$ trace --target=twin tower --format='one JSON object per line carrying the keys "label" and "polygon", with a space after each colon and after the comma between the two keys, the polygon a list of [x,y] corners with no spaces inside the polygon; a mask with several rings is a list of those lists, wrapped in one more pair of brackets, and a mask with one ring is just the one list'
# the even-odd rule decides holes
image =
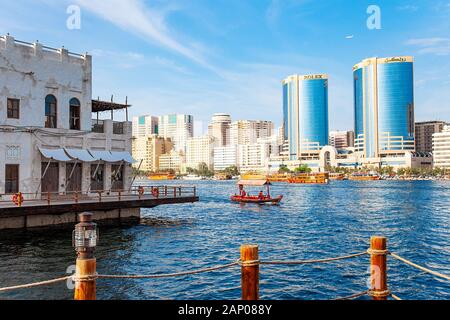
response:
{"label": "twin tower", "polygon": [[[378,158],[389,155],[401,154],[406,151],[414,151],[414,95],[413,72],[413,57],[371,58],[364,60],[353,67],[355,151],[365,158]],[[328,107],[328,76],[324,74],[293,75],[283,80],[283,117],[284,137],[289,143],[289,160],[306,159],[320,152],[321,148],[328,145],[329,126]]]}

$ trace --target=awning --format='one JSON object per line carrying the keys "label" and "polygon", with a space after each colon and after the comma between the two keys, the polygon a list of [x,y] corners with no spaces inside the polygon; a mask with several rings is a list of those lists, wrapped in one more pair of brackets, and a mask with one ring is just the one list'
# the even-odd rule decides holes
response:
{"label": "awning", "polygon": [[241,180],[236,184],[240,185],[255,186],[263,186],[271,183],[267,180]]}
{"label": "awning", "polygon": [[117,161],[115,162],[119,162],[123,161],[129,163],[134,163],[137,161],[135,160],[134,160],[129,152],[123,152],[111,151],[111,153],[112,157]]}
{"label": "awning", "polygon": [[115,162],[117,162],[112,156],[110,151],[106,151],[102,150],[98,151],[99,150],[89,150],[89,152],[95,160],[96,161]]}
{"label": "awning", "polygon": [[63,149],[49,149],[39,148],[40,153],[46,158],[49,159],[63,162],[72,161],[66,154]]}
{"label": "awning", "polygon": [[66,153],[73,159],[76,160],[83,162],[91,162],[98,161],[87,151],[89,150],[81,149],[71,149],[65,148]]}

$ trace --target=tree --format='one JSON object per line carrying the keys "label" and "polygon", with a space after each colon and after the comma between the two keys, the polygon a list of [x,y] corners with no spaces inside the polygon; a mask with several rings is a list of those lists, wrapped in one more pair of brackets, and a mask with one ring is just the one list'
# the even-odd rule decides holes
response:
{"label": "tree", "polygon": [[278,172],[278,173],[282,174],[287,173],[291,173],[291,171],[286,165],[282,164],[283,165],[280,165]]}
{"label": "tree", "polygon": [[295,172],[298,173],[310,173],[312,171],[311,168],[310,168],[305,164],[300,165],[299,167],[295,168]]}
{"label": "tree", "polygon": [[187,167],[186,170],[187,173],[190,174],[195,174],[196,172],[196,170],[190,167]]}
{"label": "tree", "polygon": [[207,177],[214,176],[214,172],[211,171],[206,163],[203,162],[199,164],[197,172],[198,175]]}
{"label": "tree", "polygon": [[228,175],[234,176],[238,176],[240,173],[237,167],[235,166],[231,166],[226,168],[225,167],[224,173]]}

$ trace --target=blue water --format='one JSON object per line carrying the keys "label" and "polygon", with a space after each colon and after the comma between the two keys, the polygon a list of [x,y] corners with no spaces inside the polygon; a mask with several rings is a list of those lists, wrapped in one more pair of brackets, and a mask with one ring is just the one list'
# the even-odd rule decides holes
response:
{"label": "blue water", "polygon": [[[238,258],[240,245],[246,243],[258,244],[261,260],[297,260],[331,257],[365,251],[373,234],[387,236],[389,249],[420,264],[450,275],[450,183],[426,181],[385,181],[367,182],[337,181],[327,185],[298,185],[276,184],[272,187],[272,195],[283,193],[285,197],[280,206],[262,206],[231,204],[228,199],[235,190],[234,182],[202,182],[182,182],[198,185],[201,202],[193,204],[166,206],[143,210],[144,220],[138,225],[106,226],[100,228],[100,243],[96,253],[99,274],[144,274],[177,272],[232,262]],[[325,264],[294,266],[261,266],[260,294],[262,299],[330,299],[362,291],[367,288],[369,256]],[[71,229],[54,230],[43,229],[30,231],[0,232],[0,287],[62,276],[76,258],[71,247]],[[177,278],[150,280],[98,280],[97,295],[99,299],[240,299],[240,275],[239,266],[226,270]],[[391,291],[403,299],[450,299],[450,283],[388,258],[388,280]],[[54,285],[0,294],[0,299],[71,299],[74,293],[63,283]]]}

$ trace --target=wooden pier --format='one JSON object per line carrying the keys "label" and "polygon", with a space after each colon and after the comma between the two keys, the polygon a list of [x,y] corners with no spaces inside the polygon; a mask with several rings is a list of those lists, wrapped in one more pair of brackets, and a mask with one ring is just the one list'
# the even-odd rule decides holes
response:
{"label": "wooden pier", "polygon": [[143,186],[124,191],[102,191],[85,194],[73,192],[64,194],[54,193],[40,194],[38,198],[29,194],[22,194],[24,201],[18,205],[12,201],[12,195],[2,195],[0,202],[0,229],[11,229],[35,227],[73,223],[77,223],[77,214],[87,211],[94,213],[94,220],[140,218],[140,208],[152,208],[161,205],[191,203],[198,202],[199,198],[195,187],[169,186]]}

